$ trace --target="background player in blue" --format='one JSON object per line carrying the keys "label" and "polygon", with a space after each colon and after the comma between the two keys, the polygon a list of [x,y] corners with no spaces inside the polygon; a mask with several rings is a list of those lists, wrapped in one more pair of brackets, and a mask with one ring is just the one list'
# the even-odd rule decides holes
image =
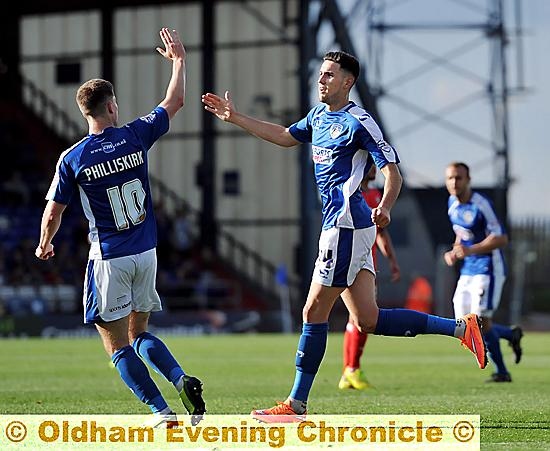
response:
{"label": "background player in blue", "polygon": [[[228,91],[223,98],[211,93],[204,94],[202,98],[205,108],[222,120],[235,124],[255,136],[283,147],[291,147],[303,142],[311,142],[316,180],[322,201],[322,229],[319,241],[319,251],[307,300],[303,310],[303,326],[296,356],[296,372],[294,384],[287,399],[272,408],[252,411],[252,415],[262,421],[279,420],[281,415],[287,415],[287,421],[300,421],[306,413],[308,395],[326,349],[329,313],[340,294],[353,321],[361,331],[383,335],[400,336],[414,336],[421,333],[450,335],[457,337],[474,352],[481,368],[486,366],[486,353],[477,316],[470,315],[458,320],[442,318],[406,309],[378,309],[375,297],[375,274],[371,251],[376,236],[376,227],[386,227],[390,221],[390,211],[399,193],[402,180],[397,164],[399,160],[395,150],[384,140],[379,128],[369,113],[349,100],[349,93],[359,74],[359,64],[355,57],[343,52],[330,52],[325,55],[319,72],[318,89],[320,104],[313,108],[306,117],[288,128],[253,118],[236,111]],[[384,193],[379,205],[371,211],[362,197],[359,184],[373,162],[379,167],[385,178]]]}
{"label": "background player in blue", "polygon": [[492,317],[500,302],[502,290],[506,277],[506,269],[502,249],[508,242],[508,237],[499,221],[489,200],[479,193],[471,190],[469,167],[463,162],[453,162],[446,167],[446,186],[450,195],[448,201],[448,215],[456,235],[453,249],[444,254],[445,261],[450,267],[461,260],[462,266],[453,299],[455,317],[458,318],[468,313],[475,313],[481,317],[484,336],[490,357],[497,370],[487,382],[511,382],[511,377],[505,366],[499,343],[499,337],[507,339],[515,354],[515,362],[519,363],[522,353],[520,342],[523,333],[520,327],[510,327],[492,323]]}
{"label": "background player in blue", "polygon": [[186,374],[161,340],[147,331],[150,312],[162,310],[161,302],[156,290],[156,249],[157,233],[149,183],[147,155],[154,142],[168,131],[170,121],[184,104],[186,68],[185,64],[186,52],[176,31],[163,28],[159,33],[165,47],[156,50],[172,63],[172,72],[164,100],[148,115],[117,128],[118,107],[112,84],[103,79],[93,79],[86,82],[77,90],[76,101],[89,126],[89,135],[61,154],[51,186],[46,197],[48,201],[43,214],[39,244],[35,252],[37,257],[44,260],[54,256],[53,239],[61,224],[62,214],[74,194],[78,195],[89,224],[90,250],[84,285],[84,323],[94,323],[101,337],[105,348],[122,379],[136,396],[162,418],[173,418],[173,414],[150,375],[144,361],[174,384],[187,411],[193,415],[193,421],[199,421],[205,411],[201,381]]}

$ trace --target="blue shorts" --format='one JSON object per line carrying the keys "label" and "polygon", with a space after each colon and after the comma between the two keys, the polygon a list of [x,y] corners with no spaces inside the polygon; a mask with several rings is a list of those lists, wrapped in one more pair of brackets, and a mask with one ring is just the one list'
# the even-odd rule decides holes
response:
{"label": "blue shorts", "polygon": [[362,229],[351,229],[335,227],[321,232],[319,243],[319,255],[315,263],[312,281],[325,286],[338,287],[348,287],[352,285],[357,275],[361,269],[366,269],[375,274],[372,251],[376,236],[376,226]]}

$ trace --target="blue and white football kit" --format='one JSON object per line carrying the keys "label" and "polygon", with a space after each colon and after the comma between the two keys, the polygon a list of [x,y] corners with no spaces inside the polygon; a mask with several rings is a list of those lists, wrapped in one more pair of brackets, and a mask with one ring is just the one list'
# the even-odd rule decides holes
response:
{"label": "blue and white football kit", "polygon": [[368,112],[350,101],[343,109],[333,112],[327,110],[327,105],[322,103],[313,108],[306,117],[289,127],[291,135],[299,142],[311,142],[316,181],[322,201],[322,230],[319,242],[319,256],[316,262],[313,277],[314,281],[325,286],[350,287],[361,268],[375,273],[371,251],[376,235],[376,228],[373,224],[370,209],[364,200],[360,188],[360,183],[373,162],[381,169],[389,163],[399,163],[399,158],[395,150],[384,139],[380,129]]}
{"label": "blue and white football kit", "polygon": [[[458,318],[468,313],[475,313],[480,316],[490,318],[499,305],[503,286],[506,278],[506,270],[502,249],[495,249],[491,252],[486,254],[476,254],[465,256],[453,298],[455,317]],[[448,215],[456,235],[462,245],[469,247],[482,241],[490,234],[498,236],[503,235],[505,232],[497,217],[489,200],[477,192],[472,192],[471,200],[461,204],[455,196],[450,196],[448,200]]]}
{"label": "blue and white football kit", "polygon": [[57,164],[55,175],[46,198],[67,206],[74,193],[78,192],[84,213],[89,223],[90,251],[84,286],[84,322],[111,321],[127,316],[131,310],[148,312],[161,310],[160,298],[155,290],[157,233],[148,176],[148,150],[169,128],[169,116],[162,107],[157,107],[148,115],[137,119],[121,127],[109,127],[96,135],[91,134],[61,154]]}
{"label": "blue and white football kit", "polygon": [[[303,142],[311,142],[316,180],[322,201],[322,229],[319,242],[319,254],[311,280],[324,286],[346,288],[353,284],[357,275],[363,268],[375,274],[372,253],[376,235],[376,227],[371,220],[371,211],[361,194],[360,183],[374,161],[379,169],[391,163],[399,164],[399,158],[395,150],[385,141],[377,124],[365,110],[351,102],[342,109],[334,112],[328,111],[326,104],[320,104],[312,109],[305,118],[289,127],[289,131],[296,140]],[[414,337],[418,334],[440,334],[458,337],[465,323],[406,309],[379,309],[374,333],[378,335]],[[288,397],[298,404],[307,402],[310,390],[326,349],[329,322],[317,323],[304,322],[296,356],[296,370],[294,384]],[[305,404],[300,404],[301,409],[305,410]]]}

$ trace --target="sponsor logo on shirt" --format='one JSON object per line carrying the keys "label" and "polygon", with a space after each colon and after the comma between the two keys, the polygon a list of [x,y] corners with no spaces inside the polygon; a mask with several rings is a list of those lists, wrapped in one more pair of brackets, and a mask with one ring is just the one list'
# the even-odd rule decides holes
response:
{"label": "sponsor logo on shirt", "polygon": [[327,165],[332,164],[333,160],[333,150],[326,148],[312,145],[312,158],[314,163]]}
{"label": "sponsor logo on shirt", "polygon": [[94,154],[98,152],[110,153],[112,152],[118,147],[122,145],[126,144],[126,140],[122,139],[121,141],[115,143],[109,142],[102,142],[101,144],[101,148],[91,150],[90,154]]}
{"label": "sponsor logo on shirt", "polygon": [[104,142],[106,143],[102,143],[102,147],[101,150],[105,153],[110,153],[114,151],[115,149],[114,145],[110,142]]}

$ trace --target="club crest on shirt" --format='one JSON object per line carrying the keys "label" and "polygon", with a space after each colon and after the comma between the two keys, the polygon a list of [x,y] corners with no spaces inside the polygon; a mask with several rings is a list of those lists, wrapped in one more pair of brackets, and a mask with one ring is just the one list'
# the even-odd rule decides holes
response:
{"label": "club crest on shirt", "polygon": [[334,139],[341,135],[343,131],[344,127],[342,124],[338,123],[335,123],[331,125],[329,133],[332,139]]}
{"label": "club crest on shirt", "polygon": [[462,213],[462,220],[467,224],[472,224],[474,220],[474,215],[472,211],[467,210]]}

